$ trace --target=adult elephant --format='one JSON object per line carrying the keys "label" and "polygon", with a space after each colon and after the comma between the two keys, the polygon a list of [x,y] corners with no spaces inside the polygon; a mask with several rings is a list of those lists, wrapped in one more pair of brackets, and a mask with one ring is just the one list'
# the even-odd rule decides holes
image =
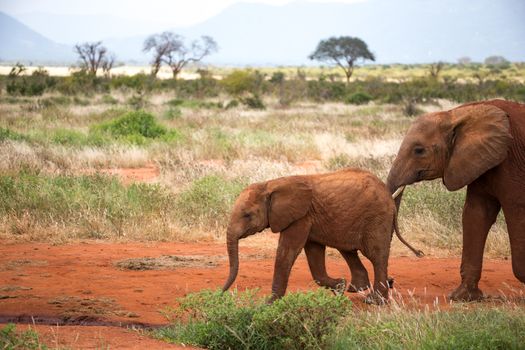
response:
{"label": "adult elephant", "polygon": [[[463,244],[461,268],[461,283],[450,295],[451,300],[470,301],[482,299],[483,295],[478,285],[481,275],[484,246],[489,229],[495,221],[500,210],[503,210],[510,240],[513,272],[517,279],[525,283],[525,105],[503,100],[491,100],[462,105],[452,110],[427,114],[420,117],[411,125],[400,147],[398,154],[388,175],[387,185],[392,193],[403,186],[424,180],[442,178],[447,190],[454,191],[467,186],[466,200],[464,205],[462,222],[463,228]],[[401,200],[401,195],[395,200],[398,208]]]}
{"label": "adult elephant", "polygon": [[235,280],[238,273],[239,264],[238,247],[239,240],[261,231],[268,227],[274,232],[281,232],[276,255],[271,300],[275,300],[285,294],[291,269],[300,252],[304,248],[310,270],[314,279],[318,284],[334,289],[345,288],[344,279],[334,279],[327,275],[325,264],[325,247],[329,246],[338,249],[350,267],[352,278],[349,292],[369,288],[368,274],[357,254],[358,249],[372,262],[374,270],[374,291],[367,297],[367,302],[381,303],[388,298],[388,287],[387,269],[390,245],[393,231],[395,231],[399,239],[418,255],[422,254],[410,246],[399,234],[396,223],[395,204],[385,184],[371,173],[356,169],[346,169],[331,173],[284,177],[251,185],[241,192],[234,205],[227,230],[227,244],[230,266],[230,274],[222,290],[227,290]]}

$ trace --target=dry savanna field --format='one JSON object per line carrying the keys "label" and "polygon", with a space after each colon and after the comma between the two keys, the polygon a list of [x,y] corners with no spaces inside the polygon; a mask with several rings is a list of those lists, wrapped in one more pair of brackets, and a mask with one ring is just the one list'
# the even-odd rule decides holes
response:
{"label": "dry savanna field", "polygon": [[[477,97],[525,99],[521,64],[487,75],[485,81],[476,81],[472,72],[460,67],[446,67],[440,80],[426,80],[424,67],[365,68],[349,86],[322,71],[272,70],[220,71],[220,81],[200,72],[190,81],[149,81],[146,75],[88,80],[83,75],[51,78],[42,94],[24,94],[18,84],[32,84],[19,75],[17,82],[1,77],[0,112],[0,323],[18,322],[17,327],[3,326],[0,341],[23,348],[177,348],[172,343],[219,349],[228,348],[273,349],[283,348],[486,349],[524,349],[525,340],[524,287],[512,276],[508,235],[501,215],[488,236],[481,287],[488,296],[484,302],[469,304],[450,304],[445,296],[458,284],[462,241],[461,213],[466,190],[447,192],[440,180],[407,186],[399,216],[400,229],[405,238],[427,255],[418,260],[394,236],[389,267],[395,282],[389,306],[365,306],[363,294],[335,296],[314,286],[303,253],[293,268],[287,297],[269,307],[263,303],[270,290],[277,235],[266,231],[241,241],[240,275],[234,293],[217,293],[227,276],[228,264],[224,239],[229,212],[238,193],[249,184],[282,176],[326,172],[346,167],[366,168],[384,181],[406,130],[417,114],[450,108]],[[349,280],[349,270],[336,250],[328,250],[328,273]],[[379,80],[382,70],[392,79]],[[394,68],[406,75],[394,74]]]}

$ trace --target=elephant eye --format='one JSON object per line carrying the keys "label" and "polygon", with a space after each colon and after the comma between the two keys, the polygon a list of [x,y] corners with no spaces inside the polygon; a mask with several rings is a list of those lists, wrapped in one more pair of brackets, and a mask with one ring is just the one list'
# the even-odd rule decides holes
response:
{"label": "elephant eye", "polygon": [[414,154],[417,155],[423,155],[425,152],[425,148],[421,146],[416,146],[414,149]]}
{"label": "elephant eye", "polygon": [[247,212],[243,214],[243,218],[250,218],[251,217],[251,213],[247,213]]}

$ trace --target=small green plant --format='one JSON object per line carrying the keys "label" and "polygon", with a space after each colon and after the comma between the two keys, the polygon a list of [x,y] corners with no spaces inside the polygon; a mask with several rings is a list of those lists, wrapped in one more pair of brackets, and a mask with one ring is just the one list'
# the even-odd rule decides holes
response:
{"label": "small green plant", "polygon": [[103,95],[101,98],[101,103],[105,104],[114,105],[118,104],[119,101],[117,99],[110,95]]}
{"label": "small green plant", "polygon": [[246,97],[241,99],[241,102],[249,108],[254,109],[262,110],[266,109],[266,107],[263,102],[259,95],[254,94],[254,95]]}
{"label": "small green plant", "polygon": [[362,92],[356,92],[351,95],[344,100],[348,104],[359,105],[366,104],[372,100],[374,100],[372,96],[366,93]]}
{"label": "small green plant", "polygon": [[92,132],[104,132],[116,138],[122,139],[131,143],[140,144],[145,143],[147,139],[153,139],[158,138],[166,134],[168,131],[163,125],[158,124],[154,116],[143,111],[135,111],[133,112],[129,112],[118,118],[98,125],[93,128]]}
{"label": "small green plant", "polygon": [[6,324],[0,331],[0,349],[6,349],[10,350],[21,349],[33,350],[31,349],[40,350],[44,350],[48,347],[40,343],[38,334],[34,330],[30,329],[26,331],[22,332],[17,332],[15,324]]}
{"label": "small green plant", "polygon": [[73,130],[67,129],[55,129],[51,138],[52,142],[62,145],[67,146],[79,146],[87,144],[88,136],[81,132]]}
{"label": "small green plant", "polygon": [[226,104],[225,109],[231,109],[235,108],[239,106],[239,101],[234,99],[232,100],[231,100]]}
{"label": "small green plant", "polygon": [[264,299],[256,297],[256,291],[225,293],[207,290],[191,294],[179,300],[179,308],[169,313],[173,319],[173,325],[156,331],[155,335],[163,340],[181,342],[214,349],[320,349],[326,346],[338,323],[351,310],[351,302],[345,296],[335,296],[327,290],[320,288],[313,292],[289,293],[269,306],[265,304]]}
{"label": "small green plant", "polygon": [[182,115],[182,111],[177,107],[171,107],[165,111],[163,115],[163,118],[167,120],[174,120],[180,118]]}
{"label": "small green plant", "polygon": [[27,140],[26,136],[19,133],[13,131],[7,128],[4,128],[0,127],[0,142],[7,140],[22,141]]}

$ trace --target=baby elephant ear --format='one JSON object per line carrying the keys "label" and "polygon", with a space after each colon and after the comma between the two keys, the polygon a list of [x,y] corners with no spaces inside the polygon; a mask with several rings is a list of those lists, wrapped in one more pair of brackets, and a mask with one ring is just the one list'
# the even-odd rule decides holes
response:
{"label": "baby elephant ear", "polygon": [[508,147],[512,139],[510,132],[509,120],[507,114],[500,108],[487,104],[479,104],[470,106],[460,107],[451,111],[451,144],[449,160],[444,172],[443,181],[448,190],[455,191],[472,182],[485,172],[501,163],[507,156]]}
{"label": "baby elephant ear", "polygon": [[312,202],[312,193],[311,186],[306,182],[297,176],[275,179],[268,183],[269,197],[270,197],[268,218],[270,227],[273,232],[280,232],[284,230],[294,222],[307,214]]}

